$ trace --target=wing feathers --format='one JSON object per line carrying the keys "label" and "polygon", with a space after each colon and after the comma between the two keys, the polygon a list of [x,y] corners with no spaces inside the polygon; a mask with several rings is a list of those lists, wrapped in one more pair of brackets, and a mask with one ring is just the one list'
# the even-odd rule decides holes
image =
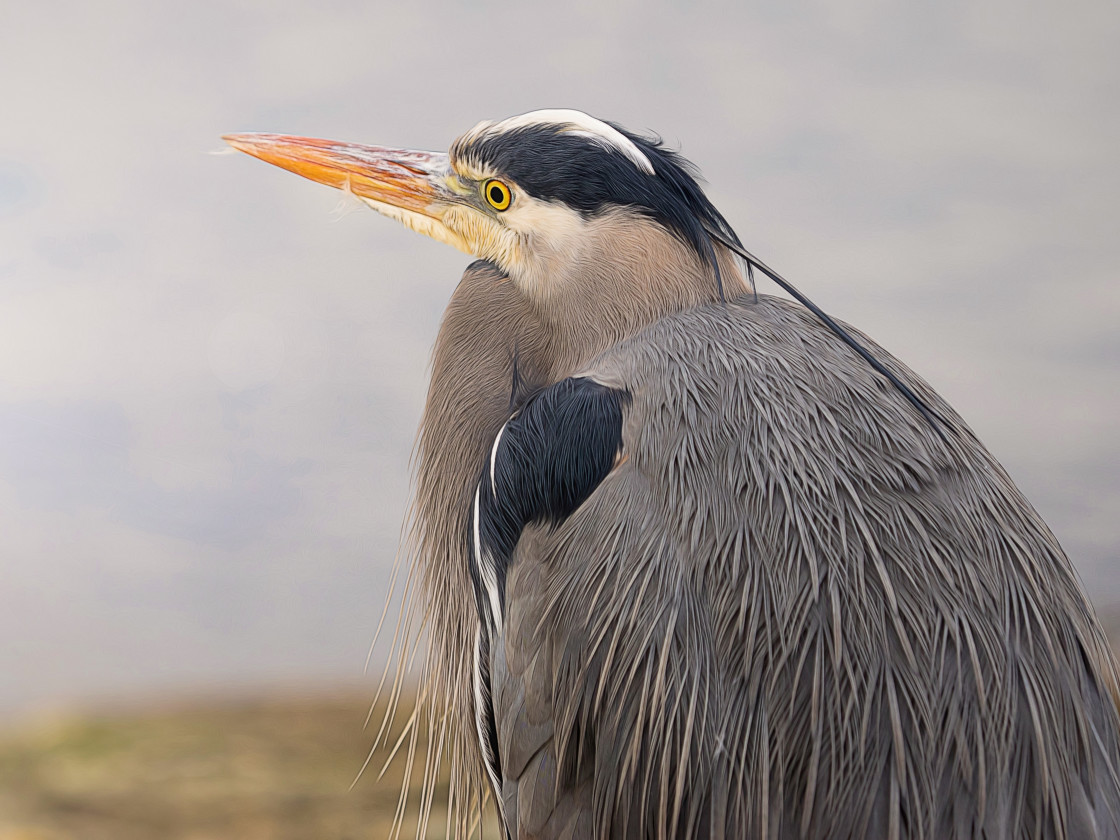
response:
{"label": "wing feathers", "polygon": [[823,838],[1120,838],[1120,742],[1113,663],[1092,610],[1056,540],[997,463],[935,392],[883,351],[875,355],[956,430],[943,438],[903,401],[883,398],[883,382],[807,313],[779,301],[760,297],[759,304],[700,308],[667,319],[597,360],[582,379],[567,380],[524,406],[497,444],[484,476],[482,539],[501,560],[506,623],[500,643],[508,668],[494,675],[499,749],[512,763],[503,765],[503,797],[516,805],[515,836]]}

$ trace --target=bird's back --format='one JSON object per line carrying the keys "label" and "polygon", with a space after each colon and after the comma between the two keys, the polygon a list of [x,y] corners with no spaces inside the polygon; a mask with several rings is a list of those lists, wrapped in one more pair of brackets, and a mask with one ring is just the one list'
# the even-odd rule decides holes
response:
{"label": "bird's back", "polygon": [[[570,515],[524,524],[504,574],[504,623],[487,653],[504,816],[515,837],[1120,838],[1120,752],[1112,660],[1092,610],[1060,545],[995,460],[929,386],[879,349],[876,354],[953,426],[942,435],[806,311],[774,298],[690,310],[663,320],[593,361],[579,380],[622,396],[620,450]],[[577,406],[564,427],[582,422]]]}

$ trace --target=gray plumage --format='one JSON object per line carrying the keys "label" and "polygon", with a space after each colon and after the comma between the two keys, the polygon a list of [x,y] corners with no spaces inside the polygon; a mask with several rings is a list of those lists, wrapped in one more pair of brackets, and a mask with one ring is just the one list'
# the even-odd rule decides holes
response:
{"label": "gray plumage", "polygon": [[[793,304],[762,296],[693,308],[663,319],[599,356],[578,371],[631,392],[623,447],[628,456],[573,516],[556,528],[533,526],[522,535],[507,584],[508,617],[493,676],[506,816],[518,837],[880,837],[943,838],[1120,837],[1117,727],[1110,651],[1067,559],[1048,528],[951,408],[911,372],[864,338],[886,364],[954,425],[947,443],[813,317]],[[421,505],[445,504],[436,521],[466,516],[468,481],[454,493],[443,457],[471,457],[479,471],[506,412],[509,373],[477,378],[462,376],[462,359],[478,372],[508,368],[509,354],[468,335],[481,311],[515,312],[505,279],[480,265],[465,275],[441,331],[421,449]],[[494,418],[474,441],[459,436],[488,401]],[[542,335],[526,318],[523,339]],[[441,430],[459,438],[458,453]]]}
{"label": "gray plumage", "polygon": [[[1120,726],[1115,662],[1069,561],[1043,521],[955,412],[919,378],[856,330],[846,329],[933,414],[924,414],[802,306],[753,293],[727,246],[738,242],[677,159],[658,145],[574,112],[541,112],[475,128],[432,164],[455,194],[423,206],[412,191],[398,203],[447,227],[391,211],[408,224],[487,258],[469,267],[443,316],[419,439],[410,585],[413,609],[400,637],[423,638],[427,653],[419,705],[407,737],[410,767],[421,726],[430,734],[419,830],[424,830],[442,765],[450,766],[448,832],[464,837],[489,796],[511,838],[906,838],[910,839],[1120,838]],[[478,565],[495,570],[479,535],[479,494],[494,478],[499,434],[532,393],[574,377],[626,396],[617,457],[573,512],[521,525],[502,581],[479,580]],[[390,150],[331,146],[331,165],[356,159],[379,180],[366,194],[380,211],[401,196]],[[293,139],[237,137],[234,145],[300,172],[328,141],[303,141],[295,165],[270,150]],[[488,623],[483,605],[500,602],[500,621]],[[408,153],[407,172],[421,172],[416,153]],[[595,160],[613,174],[595,182]]]}

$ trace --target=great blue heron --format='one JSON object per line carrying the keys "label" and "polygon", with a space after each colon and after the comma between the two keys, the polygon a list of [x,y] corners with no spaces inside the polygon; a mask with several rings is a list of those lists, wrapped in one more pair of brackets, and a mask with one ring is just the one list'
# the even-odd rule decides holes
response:
{"label": "great blue heron", "polygon": [[317,181],[348,190],[379,212],[475,256],[450,300],[439,333],[419,439],[415,534],[428,653],[424,691],[434,736],[432,765],[451,761],[450,829],[461,836],[483,792],[491,793],[509,838],[1120,838],[1120,747],[1115,668],[1107,643],[1070,563],[1047,526],[957,414],[917,376],[861,334],[800,305],[753,293],[752,259],[698,185],[691,165],[662,144],[576,111],[540,111],[474,127],[443,155],[259,133],[226,138],[238,149]]}

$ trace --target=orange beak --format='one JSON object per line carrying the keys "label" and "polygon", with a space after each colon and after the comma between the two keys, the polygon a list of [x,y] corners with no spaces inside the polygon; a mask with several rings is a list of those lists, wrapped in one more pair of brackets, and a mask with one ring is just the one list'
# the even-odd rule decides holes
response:
{"label": "orange beak", "polygon": [[230,134],[222,138],[234,148],[317,182],[346,191],[371,202],[421,214],[432,219],[440,220],[448,201],[455,198],[447,186],[447,179],[451,171],[447,154],[352,144],[320,139],[272,134]]}

